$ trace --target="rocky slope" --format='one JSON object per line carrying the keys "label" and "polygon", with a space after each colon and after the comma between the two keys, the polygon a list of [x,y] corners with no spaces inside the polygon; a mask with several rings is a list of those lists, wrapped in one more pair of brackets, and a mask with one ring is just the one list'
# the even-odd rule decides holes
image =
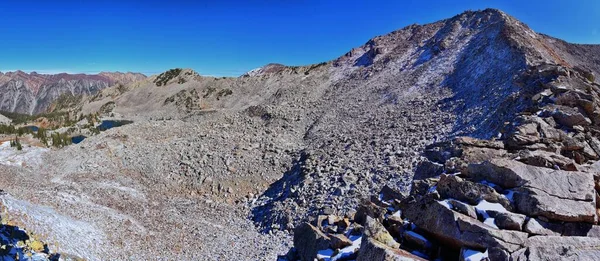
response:
{"label": "rocky slope", "polygon": [[457,260],[568,260],[572,258],[579,260],[597,260],[600,256],[598,216],[600,212],[598,192],[600,146],[597,128],[600,122],[595,115],[600,107],[600,87],[589,72],[558,65],[546,65],[530,69],[526,76],[538,79],[539,93],[532,97],[533,103],[517,117],[508,130],[497,139],[485,140],[463,137],[427,146],[424,152],[426,158],[416,169],[410,193],[403,194],[387,187],[347,216],[321,215],[295,229],[295,250],[290,252],[288,259],[311,260],[316,257],[338,260],[417,260],[428,259]]}
{"label": "rocky slope", "polygon": [[35,72],[27,73],[20,71],[0,73],[0,110],[5,111],[29,114],[36,114],[45,111],[60,95],[70,95],[74,96],[83,95],[92,95],[103,89],[119,83],[126,84],[142,80],[146,78],[144,75],[137,73],[108,73],[104,72],[97,75],[73,74],[59,74],[53,75],[39,74]]}
{"label": "rocky slope", "polygon": [[[8,212],[21,219],[27,230],[47,235],[49,246],[62,246],[56,251],[93,260],[123,259],[218,260],[225,258],[240,260],[273,260],[291,248],[288,232],[294,233],[296,249],[287,257],[311,260],[323,249],[323,259],[338,249],[352,258],[355,249],[360,249],[359,260],[375,260],[398,253],[412,259],[416,249],[433,259],[441,248],[453,259],[462,248],[483,251],[489,241],[475,240],[461,242],[460,234],[436,235],[438,229],[418,222],[402,204],[412,191],[413,206],[418,206],[418,191],[437,202],[447,196],[431,188],[436,181],[429,172],[454,174],[462,170],[461,156],[475,155],[464,164],[483,162],[481,154],[512,160],[519,150],[532,152],[531,162],[518,163],[579,169],[597,159],[587,145],[595,134],[595,77],[598,73],[597,47],[574,45],[536,33],[517,20],[497,10],[471,11],[432,24],[413,25],[373,39],[333,61],[307,66],[268,65],[236,78],[203,77],[188,69],[174,69],[138,82],[110,87],[84,98],[68,110],[77,115],[99,112],[105,119],[129,119],[135,122],[88,138],[81,143],[44,154],[39,164],[0,167],[0,185],[9,193],[1,198]],[[498,136],[502,141],[460,141],[472,145],[474,152],[430,162],[424,184],[413,182],[414,171],[425,159],[421,153],[461,134],[488,140]],[[549,194],[586,203],[571,222],[593,223],[589,207],[589,174],[578,174],[573,188],[550,187]],[[504,188],[488,192],[487,200],[502,200],[505,210],[538,219],[550,210],[532,204],[530,213],[519,210],[501,193],[523,186],[526,194],[545,185],[504,184],[488,180]],[[495,230],[471,215],[466,221],[477,235],[508,235],[519,241],[530,232]],[[392,195],[373,198],[374,203],[385,206],[379,216],[357,214],[361,200],[382,189]],[[547,142],[541,128],[565,132],[560,140]],[[457,183],[482,181],[465,173],[455,176]],[[501,249],[509,254],[529,245],[519,242]],[[424,243],[442,238],[452,243],[433,248]],[[401,236],[422,242],[416,246],[397,241]],[[455,210],[441,211],[453,219]],[[389,227],[394,218],[398,234]],[[549,170],[530,170],[540,176]],[[384,251],[374,254],[361,248]],[[560,220],[554,215],[544,222]],[[563,209],[559,218],[570,215]],[[572,122],[571,131],[562,127]],[[565,141],[574,143],[563,150]],[[440,155],[454,155],[454,149]],[[481,203],[473,199],[464,205]],[[558,97],[571,89],[570,96]],[[417,210],[428,212],[429,205]],[[451,228],[453,223],[439,222]],[[302,223],[314,219],[312,225]]]}

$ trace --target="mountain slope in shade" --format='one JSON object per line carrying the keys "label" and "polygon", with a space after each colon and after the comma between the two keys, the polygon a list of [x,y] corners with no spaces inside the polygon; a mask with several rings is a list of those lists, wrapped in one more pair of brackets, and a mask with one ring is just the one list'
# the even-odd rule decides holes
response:
{"label": "mountain slope in shade", "polygon": [[43,112],[47,109],[52,102],[62,95],[92,95],[103,89],[119,83],[124,84],[142,80],[146,78],[143,74],[135,73],[124,73],[116,72],[112,73],[104,72],[96,75],[76,74],[68,74],[64,73],[52,75],[40,74],[35,72],[27,73],[20,71],[14,72],[0,73],[0,110],[5,111],[32,114]]}

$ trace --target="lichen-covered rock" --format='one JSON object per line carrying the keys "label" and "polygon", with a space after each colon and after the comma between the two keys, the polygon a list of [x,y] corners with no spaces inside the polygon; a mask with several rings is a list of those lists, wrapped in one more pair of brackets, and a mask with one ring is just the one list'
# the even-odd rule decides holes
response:
{"label": "lichen-covered rock", "polygon": [[370,217],[367,217],[365,223],[364,232],[364,236],[375,239],[375,240],[380,242],[394,249],[399,248],[400,244],[392,237],[383,225],[376,220]]}
{"label": "lichen-covered rock", "polygon": [[377,205],[369,201],[370,202],[365,202],[359,206],[356,213],[354,217],[355,222],[360,223],[358,224],[364,225],[368,218],[368,217],[373,218],[380,220],[383,220],[385,214],[386,214],[387,210],[383,207]]}
{"label": "lichen-covered rock", "polygon": [[425,259],[421,258],[401,249],[395,249],[388,246],[372,238],[367,237],[363,239],[359,252],[358,256],[357,261],[425,261]]}
{"label": "lichen-covered rock", "polygon": [[376,220],[368,216],[365,223],[365,228],[357,261],[397,261],[401,260],[405,261],[414,260],[425,260],[416,256],[415,256],[404,250],[399,249],[400,245],[388,232],[383,225]]}
{"label": "lichen-covered rock", "polygon": [[527,216],[515,213],[509,212],[501,212],[492,210],[488,210],[487,213],[495,220],[495,224],[498,228],[503,229],[521,231],[526,220]]}
{"label": "lichen-covered rock", "polygon": [[450,198],[465,202],[472,205],[478,204],[482,199],[494,203],[501,203],[505,208],[510,209],[511,207],[510,201],[505,197],[496,192],[494,189],[489,186],[469,181],[454,175],[442,175],[437,185],[436,189],[443,199]]}

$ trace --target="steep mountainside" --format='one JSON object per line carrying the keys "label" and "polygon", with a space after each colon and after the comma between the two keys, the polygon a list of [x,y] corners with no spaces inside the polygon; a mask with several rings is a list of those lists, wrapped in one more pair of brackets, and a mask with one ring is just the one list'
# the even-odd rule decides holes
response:
{"label": "steep mountainside", "polygon": [[65,74],[65,73],[53,75],[39,74],[35,72],[27,73],[20,71],[12,72],[0,73],[0,110],[5,111],[32,114],[43,112],[48,108],[50,104],[63,94],[76,96],[79,95],[92,95],[105,88],[109,87],[118,83],[125,84],[142,80],[146,78],[144,75],[137,73],[101,73],[97,75],[73,74]]}
{"label": "steep mountainside", "polygon": [[[597,85],[594,75],[599,74],[598,46],[574,45],[537,33],[503,12],[491,10],[468,12],[431,24],[410,26],[372,39],[335,60],[308,66],[267,65],[235,78],[204,77],[189,69],[174,69],[137,82],[109,87],[84,98],[68,110],[76,115],[98,113],[105,119],[129,119],[134,123],[89,137],[79,144],[44,154],[41,164],[13,167],[1,165],[0,186],[9,194],[3,197],[3,203],[27,230],[49,236],[47,241],[60,247],[61,252],[90,259],[149,259],[218,260],[226,257],[238,260],[272,260],[289,249],[289,233],[310,216],[320,215],[352,216],[360,201],[387,186],[391,190],[409,193],[416,166],[423,161],[422,152],[428,145],[462,135],[488,139],[514,133],[519,113],[535,113],[531,109],[549,84],[560,85],[557,77],[567,72],[580,82],[582,77]],[[12,93],[28,91],[13,81]]]}

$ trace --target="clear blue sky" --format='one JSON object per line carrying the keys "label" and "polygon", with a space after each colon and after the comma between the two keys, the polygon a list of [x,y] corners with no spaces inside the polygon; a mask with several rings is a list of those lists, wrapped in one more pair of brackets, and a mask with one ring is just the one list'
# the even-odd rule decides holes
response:
{"label": "clear blue sky", "polygon": [[0,16],[2,20],[0,46],[0,71],[15,70],[50,72],[62,71],[91,73],[101,71],[135,71],[152,74],[176,67],[192,68],[204,75],[234,76],[271,62],[293,65],[303,65],[334,59],[371,38],[416,23],[422,24],[450,17],[469,9],[476,10],[489,7],[498,8],[529,24],[534,30],[577,43],[600,43],[600,0],[559,1],[517,0],[503,1],[499,0],[359,1],[266,0],[229,1],[225,0],[201,1],[106,0],[100,1],[75,0],[52,1],[6,1],[0,4]]}

